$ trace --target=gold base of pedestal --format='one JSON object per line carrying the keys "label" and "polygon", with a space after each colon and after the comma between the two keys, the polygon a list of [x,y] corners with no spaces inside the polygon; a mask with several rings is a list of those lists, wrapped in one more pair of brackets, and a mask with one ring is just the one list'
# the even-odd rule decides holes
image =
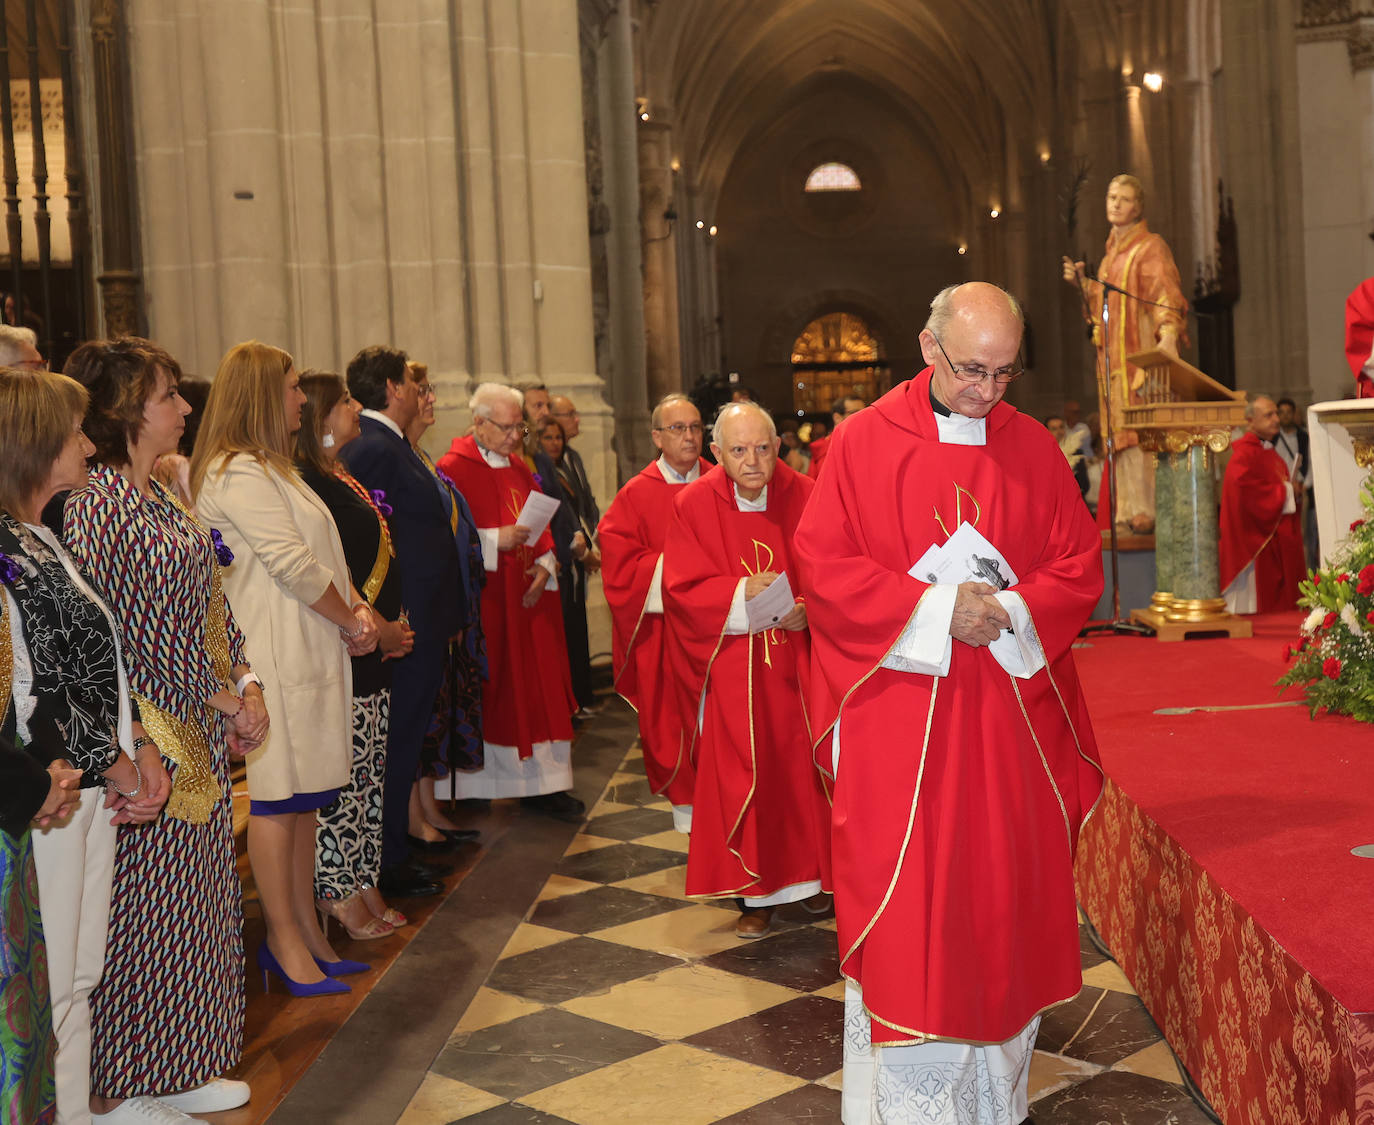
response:
{"label": "gold base of pedestal", "polygon": [[1157,591],[1152,594],[1149,609],[1162,615],[1167,615],[1172,608],[1174,603],[1173,595],[1170,593]]}
{"label": "gold base of pedestal", "polygon": [[[1149,626],[1155,630],[1156,638],[1162,642],[1181,641],[1191,636],[1223,633],[1233,638],[1252,637],[1252,623],[1247,619],[1224,612],[1224,599],[1222,601],[1223,610],[1220,615],[1193,621],[1183,621],[1173,620],[1152,608],[1138,609],[1131,611],[1131,620]],[[1206,603],[1210,604],[1213,600],[1207,598]]]}
{"label": "gold base of pedestal", "polygon": [[1202,599],[1187,599],[1171,598],[1171,605],[1166,614],[1167,620],[1174,623],[1194,624],[1210,621],[1228,616],[1224,598]]}

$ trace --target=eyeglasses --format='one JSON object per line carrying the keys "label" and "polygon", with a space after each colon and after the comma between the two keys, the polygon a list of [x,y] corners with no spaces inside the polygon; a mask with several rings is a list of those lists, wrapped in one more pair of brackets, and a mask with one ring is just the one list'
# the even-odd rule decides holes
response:
{"label": "eyeglasses", "polygon": [[526,436],[529,432],[528,426],[521,422],[505,425],[494,422],[490,417],[482,416],[478,420],[489,424],[500,431],[504,435],[508,436],[517,432]]}
{"label": "eyeglasses", "polygon": [[990,377],[998,386],[1005,386],[1020,377],[1024,372],[1024,365],[1021,360],[1019,348],[1017,355],[1017,366],[1013,368],[1005,368],[990,372],[976,366],[962,365],[955,365],[950,359],[938,337],[932,333],[932,337],[949,367],[958,380],[968,383],[981,383]]}
{"label": "eyeglasses", "polygon": [[568,411],[552,411],[552,416],[560,418],[576,417],[580,416],[578,410],[575,408]]}
{"label": "eyeglasses", "polygon": [[694,436],[698,436],[704,433],[704,427],[701,422],[689,424],[679,423],[664,427],[655,427],[655,432],[670,432],[675,438],[680,438],[689,433]]}

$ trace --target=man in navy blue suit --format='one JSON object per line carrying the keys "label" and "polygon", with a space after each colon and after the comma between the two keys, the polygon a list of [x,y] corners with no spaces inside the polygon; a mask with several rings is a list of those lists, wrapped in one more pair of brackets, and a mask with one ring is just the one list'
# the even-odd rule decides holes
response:
{"label": "man in navy blue suit", "polygon": [[404,607],[416,636],[412,653],[396,661],[393,677],[384,792],[381,891],[397,896],[436,894],[442,888],[431,878],[435,870],[412,862],[408,840],[410,795],[416,776],[423,738],[431,720],[443,673],[446,644],[466,618],[466,600],[448,495],[403,435],[421,408],[420,389],[408,368],[404,350],[375,345],[361,350],[347,365],[349,393],[362,404],[361,434],[340,451],[340,458],[367,489],[384,491],[392,512],[389,519],[401,581]]}

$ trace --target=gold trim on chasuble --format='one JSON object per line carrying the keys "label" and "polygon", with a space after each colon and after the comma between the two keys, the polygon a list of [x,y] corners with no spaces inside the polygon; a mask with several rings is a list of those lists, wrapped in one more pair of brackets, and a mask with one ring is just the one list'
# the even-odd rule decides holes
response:
{"label": "gold trim on chasuble", "polygon": [[[954,518],[955,530],[962,524],[962,497],[967,496],[974,506],[974,518],[971,526],[977,527],[981,519],[981,505],[972,493],[956,482],[950,482],[954,484],[955,496],[955,514]],[[953,534],[946,524],[937,507],[933,506],[932,510],[935,520],[948,540]]]}
{"label": "gold trim on chasuble", "polygon": [[[748,562],[741,555],[740,562],[747,576],[752,577],[772,569],[775,559],[775,553],[769,545],[755,539],[751,540],[755,550],[755,561],[756,569],[750,569]],[[784,631],[775,628],[761,630],[757,635],[764,637],[764,664],[771,669],[771,650],[773,646],[789,643],[785,635],[778,635]],[[751,634],[750,660],[752,669],[752,639],[755,634]],[[766,563],[762,558],[761,551],[766,551],[768,556]]]}

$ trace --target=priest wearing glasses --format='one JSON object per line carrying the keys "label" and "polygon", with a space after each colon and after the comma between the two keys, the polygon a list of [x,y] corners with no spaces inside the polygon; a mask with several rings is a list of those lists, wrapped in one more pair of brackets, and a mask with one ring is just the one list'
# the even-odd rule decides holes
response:
{"label": "priest wearing glasses", "polygon": [[[885,1107],[934,1098],[947,1125],[1017,1125],[1027,1118],[1029,1068],[1041,1013],[1075,996],[1082,986],[1072,868],[1079,829],[1102,792],[1094,737],[1069,649],[1103,590],[1100,540],[1065,459],[1045,427],[1001,401],[1008,385],[1021,374],[1022,313],[1012,296],[989,284],[970,282],[938,294],[919,342],[928,367],[840,428],[794,543],[813,638],[810,713],[814,737],[834,771],[833,866],[840,956],[846,987],[843,1121],[848,1125],[891,1119]],[[932,574],[925,561],[957,534],[1010,581],[1001,589],[952,567]]]}

